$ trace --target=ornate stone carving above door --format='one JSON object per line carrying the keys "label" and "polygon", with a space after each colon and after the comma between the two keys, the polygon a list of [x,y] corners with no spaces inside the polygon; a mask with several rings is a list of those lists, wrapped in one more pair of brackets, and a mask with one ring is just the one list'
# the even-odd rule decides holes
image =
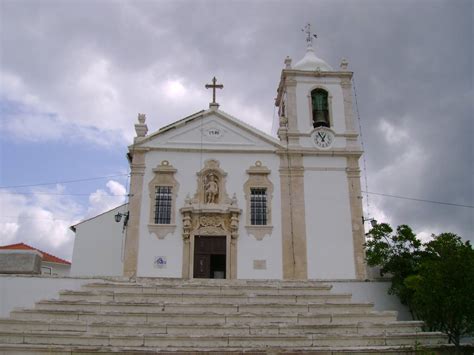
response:
{"label": "ornate stone carving above door", "polygon": [[204,162],[204,167],[201,171],[197,173],[197,185],[198,187],[196,193],[191,201],[194,204],[200,204],[221,205],[230,204],[231,200],[226,191],[226,179],[227,173],[222,170],[218,161],[213,159],[209,159]]}
{"label": "ornate stone carving above door", "polygon": [[205,161],[203,169],[197,173],[197,190],[193,198],[187,196],[185,200],[185,206],[180,209],[183,220],[183,238],[184,242],[183,255],[183,278],[190,278],[193,274],[193,261],[192,263],[194,240],[194,236],[226,236],[229,252],[228,258],[229,262],[226,272],[229,278],[237,278],[237,245],[239,221],[241,211],[238,206],[236,196],[229,198],[226,189],[226,177],[227,173],[221,169],[218,161],[213,159]]}

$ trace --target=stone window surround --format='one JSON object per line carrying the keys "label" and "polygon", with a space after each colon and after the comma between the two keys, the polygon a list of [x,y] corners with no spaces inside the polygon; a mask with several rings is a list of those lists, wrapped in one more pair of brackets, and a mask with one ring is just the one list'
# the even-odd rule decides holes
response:
{"label": "stone window surround", "polygon": [[332,95],[329,89],[323,85],[319,84],[318,84],[311,87],[307,95],[308,99],[309,115],[309,119],[310,127],[314,128],[313,124],[312,109],[312,99],[311,94],[313,90],[317,89],[321,89],[327,92],[328,96],[328,108],[329,122],[329,126],[328,128],[334,127],[333,117],[332,112]]}
{"label": "stone window surround", "polygon": [[[246,170],[246,172],[249,176],[244,185],[244,194],[246,201],[246,223],[245,228],[248,234],[253,235],[258,240],[262,240],[267,235],[271,235],[273,229],[272,222],[272,209],[273,187],[273,183],[269,180],[268,176],[272,172],[267,167],[262,165],[261,161],[256,161],[255,165]],[[267,193],[267,225],[251,225],[251,188],[265,188]]]}
{"label": "stone window surround", "polygon": [[[154,176],[148,185],[149,191],[150,206],[149,211],[149,220],[148,229],[149,233],[155,234],[158,239],[164,239],[167,234],[175,232],[176,226],[176,200],[179,187],[179,184],[174,176],[177,171],[167,160],[163,160],[157,167],[153,169]],[[172,188],[172,198],[171,217],[170,224],[154,224],[155,208],[155,191],[157,186],[168,186]]]}

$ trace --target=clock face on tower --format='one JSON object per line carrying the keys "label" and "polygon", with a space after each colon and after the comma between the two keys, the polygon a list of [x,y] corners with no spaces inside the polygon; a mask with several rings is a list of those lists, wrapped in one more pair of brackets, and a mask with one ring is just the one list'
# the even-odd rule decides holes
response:
{"label": "clock face on tower", "polygon": [[314,143],[317,148],[324,149],[330,149],[334,141],[335,136],[333,132],[329,129],[324,127],[321,127],[314,130],[311,136]]}

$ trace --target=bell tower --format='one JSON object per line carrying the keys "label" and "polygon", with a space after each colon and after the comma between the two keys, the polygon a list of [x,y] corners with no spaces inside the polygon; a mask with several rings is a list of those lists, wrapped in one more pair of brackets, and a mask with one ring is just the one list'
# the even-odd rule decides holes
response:
{"label": "bell tower", "polygon": [[[306,52],[303,58],[294,65],[288,56],[285,60],[275,101],[279,114],[278,138],[286,148],[281,154],[281,165],[282,197],[288,200],[281,215],[290,214],[286,225],[283,217],[283,260],[288,259],[289,270],[284,277],[291,278],[311,278],[324,279],[326,275],[338,275],[342,277],[362,279],[366,276],[363,245],[365,241],[362,219],[362,200],[360,182],[360,171],[358,161],[362,153],[354,123],[352,92],[352,72],[348,70],[348,61],[343,59],[338,70],[334,70],[327,62],[317,56],[313,47],[313,42],[316,37],[308,24],[304,29],[306,36]],[[336,272],[326,273],[324,268],[332,268]],[[333,250],[337,244],[340,251]],[[285,250],[291,255],[285,256]],[[308,270],[306,274],[300,270]],[[351,259],[351,265],[347,264]]]}
{"label": "bell tower", "polygon": [[334,148],[352,148],[360,150],[357,144],[358,134],[354,127],[354,121],[352,109],[352,86],[351,81],[353,73],[348,70],[348,60],[342,59],[339,70],[335,70],[322,59],[316,56],[313,46],[313,41],[316,35],[312,33],[308,24],[305,28],[307,48],[304,57],[294,65],[288,56],[285,60],[285,67],[282,71],[275,104],[278,108],[280,120],[280,127],[278,131],[278,136],[283,142],[288,141],[288,145],[310,147],[312,143],[308,136],[316,129],[323,127],[333,131],[336,139]]}

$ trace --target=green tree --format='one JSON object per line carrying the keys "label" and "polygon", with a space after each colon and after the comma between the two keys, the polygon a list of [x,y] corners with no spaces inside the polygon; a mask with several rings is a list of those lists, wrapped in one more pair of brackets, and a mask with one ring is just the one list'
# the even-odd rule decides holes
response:
{"label": "green tree", "polygon": [[458,346],[462,335],[472,334],[474,330],[474,251],[469,242],[463,243],[460,237],[451,233],[442,233],[424,245],[425,249],[422,254],[418,276],[407,279],[405,284],[412,292],[413,296],[411,302],[419,318],[423,320],[430,330],[439,330],[445,332],[451,342]]}
{"label": "green tree", "polygon": [[460,237],[451,233],[443,233],[437,236],[433,236],[433,240],[423,244],[418,240],[410,227],[403,225],[399,226],[395,233],[388,224],[378,224],[367,234],[366,251],[366,257],[369,266],[379,266],[382,275],[390,274],[392,283],[388,293],[397,295],[400,299],[401,303],[407,305],[414,318],[423,320],[430,330],[444,331],[449,336],[449,341],[459,346],[460,338],[464,335],[474,334],[474,251],[469,242],[463,243]]}
{"label": "green tree", "polygon": [[421,243],[408,225],[400,225],[394,234],[392,229],[388,224],[382,223],[373,227],[367,235],[366,250],[366,258],[369,266],[376,266],[380,267],[381,275],[389,274],[391,277],[391,286],[388,293],[398,295],[402,304],[407,305],[413,318],[416,318],[416,311],[412,304],[413,290],[405,285],[405,279],[410,276],[417,275],[420,266],[421,250]]}

